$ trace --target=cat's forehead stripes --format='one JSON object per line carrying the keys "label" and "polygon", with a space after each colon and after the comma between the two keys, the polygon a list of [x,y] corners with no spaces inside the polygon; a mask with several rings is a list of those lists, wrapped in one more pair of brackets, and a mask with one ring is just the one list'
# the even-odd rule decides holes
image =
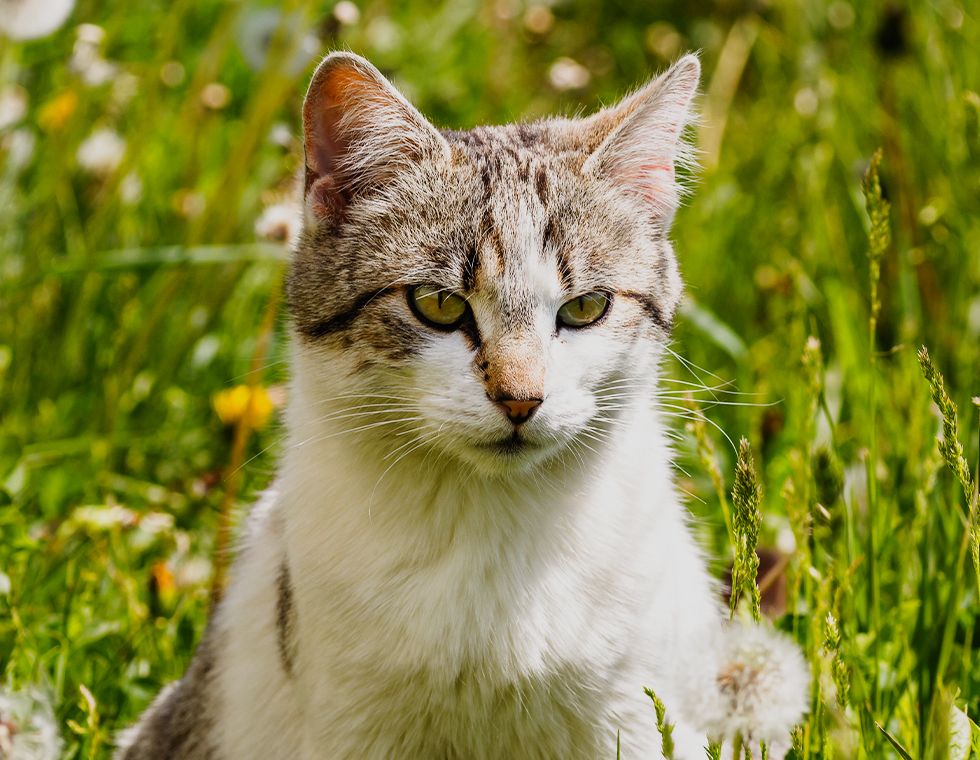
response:
{"label": "cat's forehead stripes", "polygon": [[[479,127],[468,132],[447,133],[457,165],[464,163],[476,166],[481,185],[477,240],[465,263],[463,282],[466,289],[471,290],[480,284],[495,288],[510,301],[504,308],[514,310],[514,301],[530,300],[537,285],[551,291],[553,279],[564,289],[572,282],[572,265],[567,251],[556,245],[556,222],[548,206],[550,156],[545,132],[538,125],[522,124],[508,127]],[[535,257],[551,264],[550,276],[542,282],[540,267],[533,266]],[[475,275],[482,269],[486,275],[479,284]]]}
{"label": "cat's forehead stripes", "polygon": [[690,56],[619,104],[583,119],[555,118],[532,123],[439,132],[368,63],[349,54],[335,54],[317,70],[304,109],[306,172],[306,220],[289,279],[290,303],[297,331],[309,341],[359,351],[363,362],[405,364],[437,338],[411,314],[405,297],[412,285],[429,284],[462,292],[480,317],[462,332],[472,349],[493,353],[494,342],[533,330],[557,335],[556,312],[563,301],[596,290],[614,294],[614,319],[601,329],[609,341],[637,335],[664,336],[679,298],[680,281],[667,233],[679,193],[672,171],[661,171],[683,157],[682,132],[697,83],[698,62]]}

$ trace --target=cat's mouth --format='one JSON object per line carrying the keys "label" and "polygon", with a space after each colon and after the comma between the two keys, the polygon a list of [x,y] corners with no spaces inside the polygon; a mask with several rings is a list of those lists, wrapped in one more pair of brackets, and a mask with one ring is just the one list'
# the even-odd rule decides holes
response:
{"label": "cat's mouth", "polygon": [[498,440],[480,444],[480,448],[504,456],[515,456],[538,449],[538,445],[526,439],[516,430],[509,436]]}

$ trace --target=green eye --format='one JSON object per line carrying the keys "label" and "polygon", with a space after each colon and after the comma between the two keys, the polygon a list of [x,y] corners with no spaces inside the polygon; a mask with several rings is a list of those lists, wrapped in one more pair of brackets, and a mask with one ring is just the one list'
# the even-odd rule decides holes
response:
{"label": "green eye", "polygon": [[419,285],[410,289],[408,293],[408,301],[413,311],[420,320],[435,327],[442,329],[454,329],[462,322],[467,312],[467,302],[463,297],[446,289],[428,285]]}
{"label": "green eye", "polygon": [[558,323],[563,326],[574,327],[583,327],[595,323],[606,313],[610,302],[609,296],[600,292],[591,292],[574,298],[563,304],[558,311]]}

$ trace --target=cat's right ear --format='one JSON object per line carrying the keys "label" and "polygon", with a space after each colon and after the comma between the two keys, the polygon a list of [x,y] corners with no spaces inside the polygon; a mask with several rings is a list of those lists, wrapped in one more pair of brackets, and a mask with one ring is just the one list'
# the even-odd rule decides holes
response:
{"label": "cat's right ear", "polygon": [[317,219],[339,220],[350,203],[359,195],[382,186],[409,163],[448,157],[449,146],[441,135],[394,87],[373,65],[363,58],[351,53],[337,52],[329,55],[321,62],[313,76],[303,107],[305,163],[304,198],[306,210]]}
{"label": "cat's right ear", "polygon": [[603,177],[640,200],[655,217],[668,225],[679,202],[681,189],[675,178],[677,165],[690,164],[691,151],[684,140],[684,130],[694,119],[693,102],[697,92],[700,76],[700,64],[696,55],[689,54],[682,57],[664,73],[612,108],[606,109],[583,121],[586,137],[593,151],[583,166],[584,172]]}

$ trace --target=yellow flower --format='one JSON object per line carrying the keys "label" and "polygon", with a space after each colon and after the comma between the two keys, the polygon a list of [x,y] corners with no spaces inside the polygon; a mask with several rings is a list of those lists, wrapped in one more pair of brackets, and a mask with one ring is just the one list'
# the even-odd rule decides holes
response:
{"label": "yellow flower", "polygon": [[65,90],[41,107],[37,119],[40,126],[45,132],[56,132],[62,129],[74,113],[78,104],[78,97],[74,90]]}
{"label": "yellow flower", "polygon": [[266,425],[272,413],[274,406],[267,389],[262,386],[239,385],[219,392],[213,397],[213,406],[218,416],[224,424],[231,425],[242,423],[253,429],[260,429]]}

